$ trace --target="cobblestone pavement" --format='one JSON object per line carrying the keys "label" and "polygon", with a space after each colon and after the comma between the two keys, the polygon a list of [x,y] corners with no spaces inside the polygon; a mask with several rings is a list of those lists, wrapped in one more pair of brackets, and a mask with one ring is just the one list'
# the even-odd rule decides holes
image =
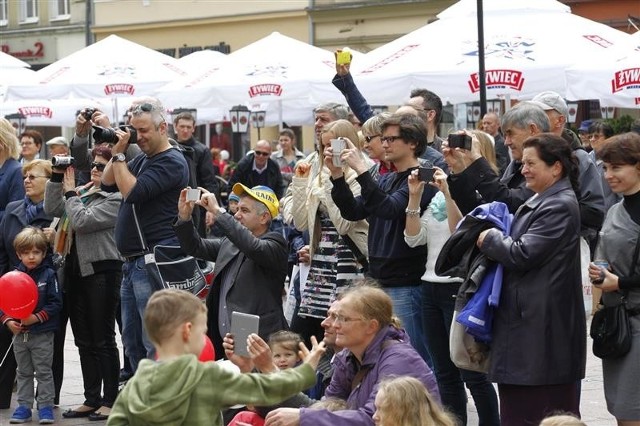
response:
{"label": "cobblestone pavement", "polygon": [[[65,368],[60,407],[55,409],[56,423],[62,425],[89,425],[98,426],[107,424],[104,422],[90,421],[86,419],[62,419],[62,412],[82,404],[84,400],[81,373],[78,353],[73,341],[72,331],[69,326],[65,346]],[[588,353],[586,377],[582,382],[581,409],[583,420],[590,426],[606,426],[615,425],[615,419],[607,412],[603,392],[602,369],[600,360],[591,354],[591,341],[588,337]],[[9,419],[16,406],[15,395],[10,409],[0,410],[0,426],[9,425]],[[471,398],[469,398],[469,418],[468,422],[469,426],[478,424],[477,414]],[[37,417],[34,412],[34,418],[31,424],[37,424]]]}

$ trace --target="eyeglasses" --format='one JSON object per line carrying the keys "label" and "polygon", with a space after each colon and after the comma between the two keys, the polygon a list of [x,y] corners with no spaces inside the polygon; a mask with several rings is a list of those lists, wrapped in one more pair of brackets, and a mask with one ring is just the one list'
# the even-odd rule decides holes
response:
{"label": "eyeglasses", "polygon": [[367,136],[364,137],[366,142],[369,143],[375,138],[378,137],[382,136],[379,134],[375,134],[377,135]]}
{"label": "eyeglasses", "polygon": [[270,153],[259,151],[254,151],[254,152],[256,156],[260,156],[269,157],[270,155]]}
{"label": "eyeglasses", "polygon": [[366,319],[364,318],[353,318],[342,315],[336,314],[331,314],[327,317],[336,324],[340,323],[343,324],[351,322],[359,321],[363,321]]}
{"label": "eyeglasses", "polygon": [[28,146],[36,144],[32,141],[25,141],[20,143],[21,146]]}
{"label": "eyeglasses", "polygon": [[31,181],[36,179],[37,178],[49,178],[49,176],[44,175],[40,175],[28,174],[23,176],[23,179]]}
{"label": "eyeglasses", "polygon": [[402,139],[402,136],[383,136],[382,138],[381,136],[381,141],[390,144],[394,142],[396,141],[394,140]]}
{"label": "eyeglasses", "polygon": [[91,165],[92,170],[94,168],[95,168],[99,171],[104,171],[106,164],[101,163],[97,162],[92,162]]}

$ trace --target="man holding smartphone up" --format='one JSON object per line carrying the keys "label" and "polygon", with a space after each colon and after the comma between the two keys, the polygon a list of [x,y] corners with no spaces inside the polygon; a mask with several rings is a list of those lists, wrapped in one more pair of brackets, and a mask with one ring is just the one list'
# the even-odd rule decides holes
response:
{"label": "man holding smartphone up", "polygon": [[[281,233],[269,231],[271,222],[278,214],[279,202],[273,190],[265,186],[247,187],[237,182],[232,189],[233,193],[239,196],[238,210],[234,216],[218,205],[215,195],[200,187],[202,194],[198,201],[191,201],[192,189],[186,188],[182,191],[178,203],[178,219],[174,224],[175,232],[184,251],[195,257],[215,262],[214,281],[206,301],[208,309],[208,334],[214,345],[217,356],[221,358],[224,354],[222,343],[223,336],[231,331],[231,316],[233,311],[260,316],[259,335],[265,340],[273,332],[288,328],[283,312],[281,295],[287,271],[288,253],[287,243]],[[218,239],[205,239],[198,236],[190,216],[196,204],[211,213],[225,236]]]}

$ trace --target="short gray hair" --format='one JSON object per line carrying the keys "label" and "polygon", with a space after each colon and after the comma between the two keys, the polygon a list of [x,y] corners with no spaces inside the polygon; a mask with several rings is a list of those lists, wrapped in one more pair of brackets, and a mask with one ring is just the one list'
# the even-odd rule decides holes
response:
{"label": "short gray hair", "polygon": [[314,109],[313,113],[323,112],[327,112],[331,115],[333,120],[343,119],[348,120],[349,114],[349,109],[344,105],[337,103],[333,102],[324,103],[319,105]]}
{"label": "short gray hair", "polygon": [[383,112],[373,116],[367,120],[365,122],[362,126],[362,132],[371,135],[382,134],[382,125],[385,120],[391,117],[392,113],[388,112]]}
{"label": "short gray hair", "polygon": [[535,124],[540,132],[550,132],[550,122],[548,117],[544,110],[538,105],[532,102],[525,101],[520,103],[504,113],[501,120],[501,127],[504,129],[511,127],[522,129],[526,128],[529,124]]}
{"label": "short gray hair", "polygon": [[131,104],[131,113],[132,117],[137,117],[145,113],[150,114],[155,125],[158,127],[161,123],[166,122],[166,112],[161,102],[156,98],[149,97],[145,97],[138,100]]}

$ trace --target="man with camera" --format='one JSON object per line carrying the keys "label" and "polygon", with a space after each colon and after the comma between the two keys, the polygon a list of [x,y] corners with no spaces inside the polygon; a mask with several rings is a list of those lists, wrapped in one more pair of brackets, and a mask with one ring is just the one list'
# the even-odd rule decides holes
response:
{"label": "man with camera", "polygon": [[[188,165],[182,153],[172,147],[168,139],[165,112],[160,102],[154,99],[149,99],[132,107],[129,126],[113,130],[118,140],[112,147],[112,157],[105,168],[102,178],[102,189],[108,192],[120,191],[124,198],[120,208],[115,229],[116,246],[125,260],[123,267],[123,279],[121,287],[121,307],[123,326],[123,343],[134,373],[141,358],[152,355],[153,347],[142,326],[142,319],[147,301],[154,289],[146,272],[144,255],[158,245],[178,245],[171,223],[177,214],[176,200],[189,179]],[[134,137],[142,153],[131,160],[126,160],[125,152]]]}

